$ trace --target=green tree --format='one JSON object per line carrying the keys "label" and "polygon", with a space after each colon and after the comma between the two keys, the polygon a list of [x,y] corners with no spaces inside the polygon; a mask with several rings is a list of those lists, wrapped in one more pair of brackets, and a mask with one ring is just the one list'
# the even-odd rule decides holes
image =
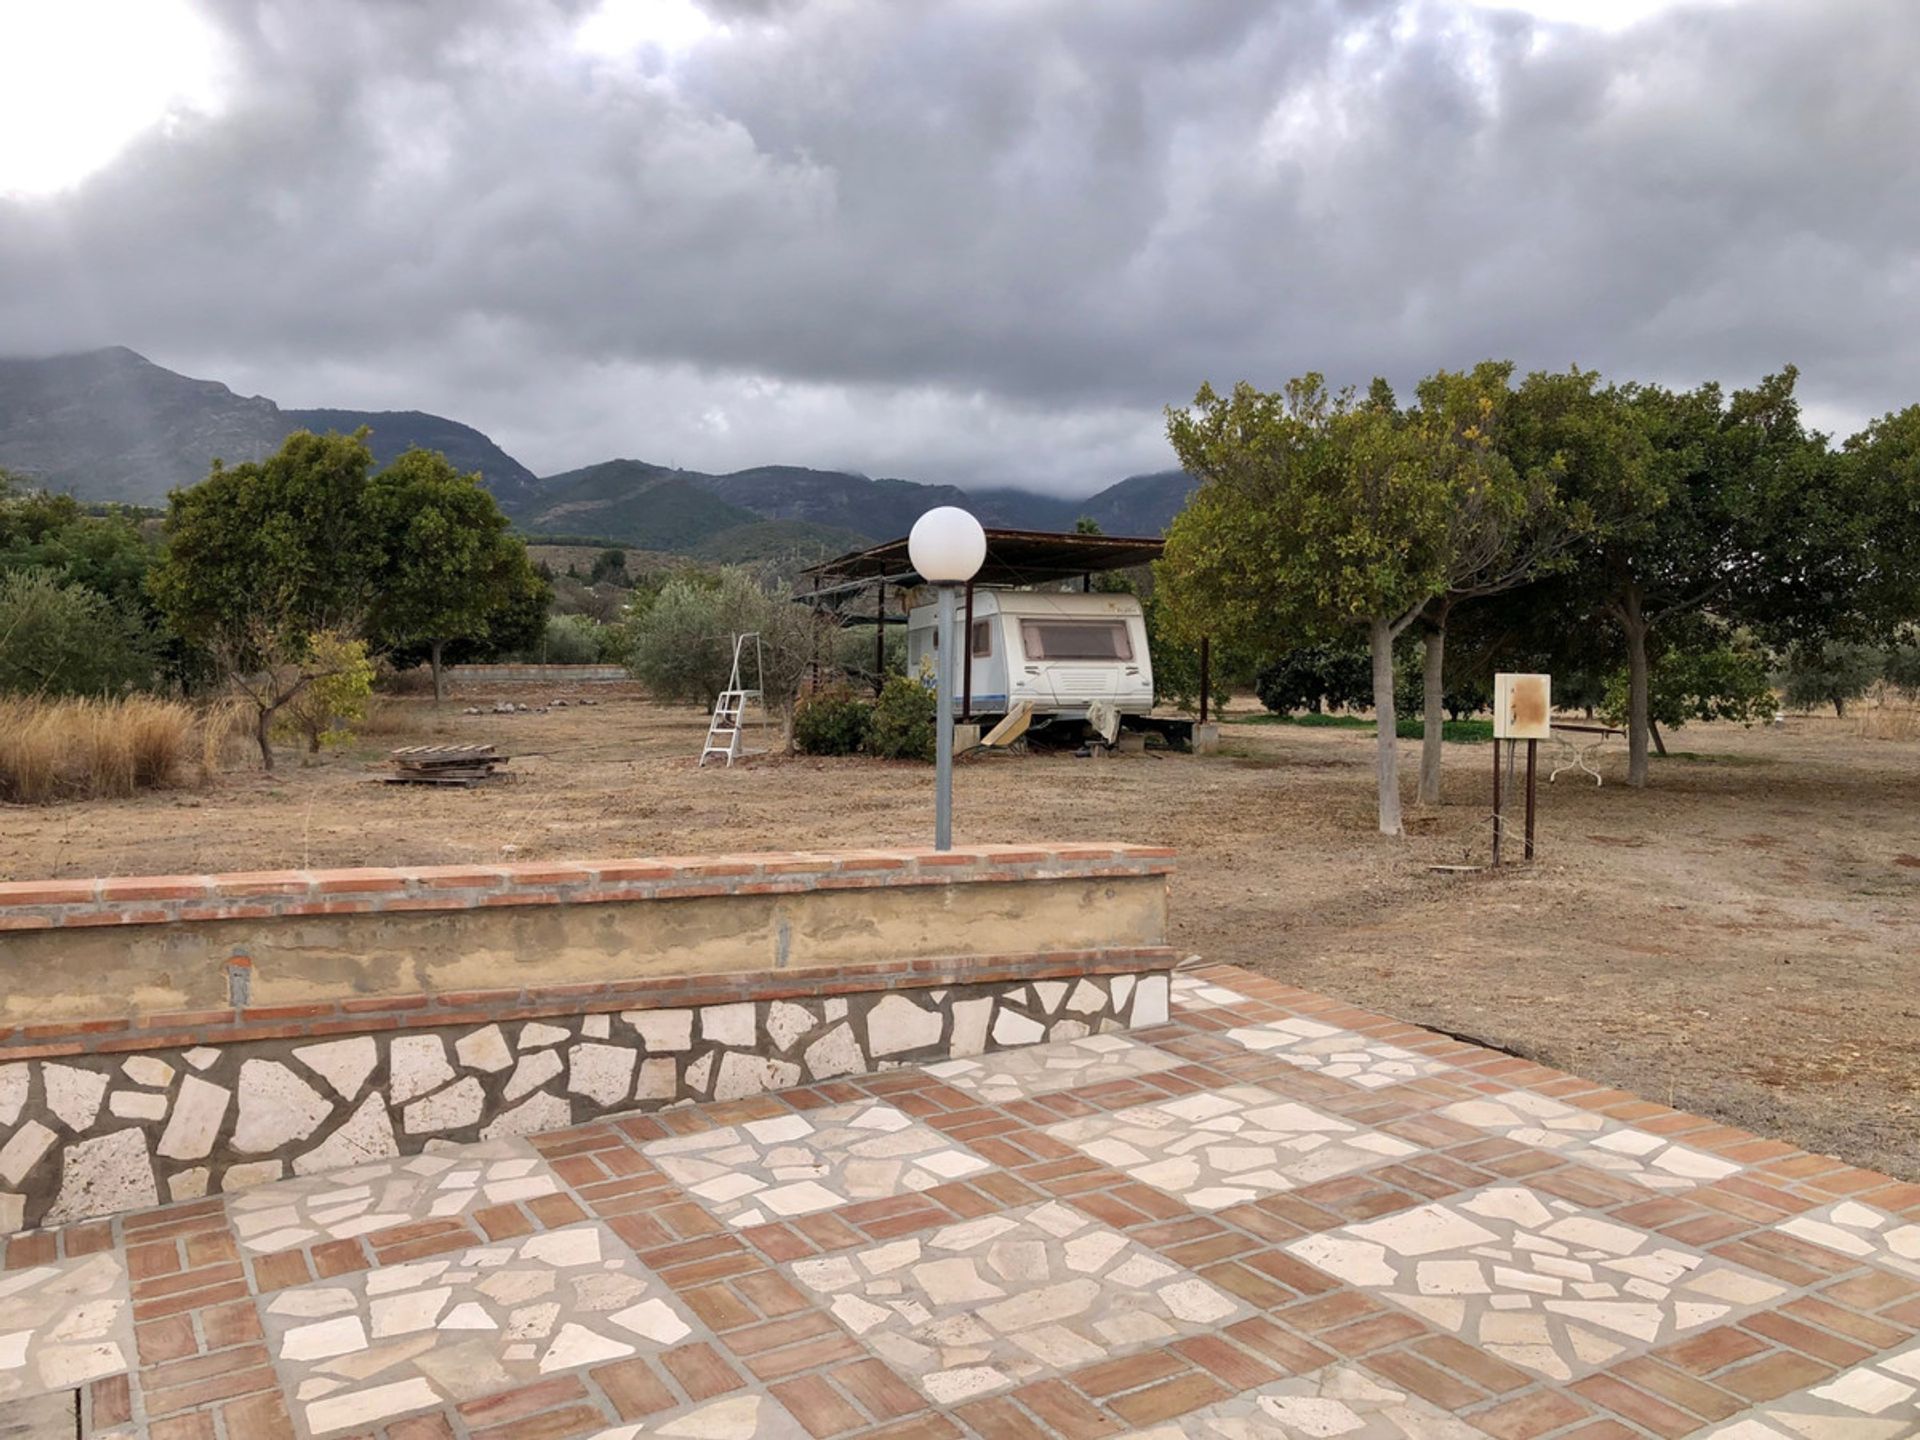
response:
{"label": "green tree", "polygon": [[658,700],[696,703],[710,709],[730,677],[735,636],[757,634],[759,645],[748,639],[743,655],[743,685],[754,686],[757,651],[760,685],[768,713],[780,716],[784,731],[790,732],[792,712],[802,681],[814,664],[831,661],[831,634],[820,634],[813,612],[759,586],[745,570],[731,568],[710,576],[696,572],[677,575],[666,583],[650,605],[635,614],[628,625],[628,667]]}
{"label": "green tree", "polygon": [[1382,834],[1400,834],[1393,642],[1436,600],[1464,582],[1470,559],[1458,545],[1462,515],[1478,512],[1506,527],[1525,514],[1528,494],[1487,436],[1464,418],[1455,392],[1486,387],[1486,376],[1434,377],[1444,400],[1401,413],[1383,384],[1357,404],[1350,391],[1332,395],[1317,374],[1294,381],[1275,394],[1241,384],[1225,397],[1204,385],[1190,409],[1169,412],[1168,433],[1180,463],[1202,483],[1169,531],[1166,554],[1156,571],[1177,627],[1186,634],[1233,633],[1241,643],[1278,653],[1360,628],[1368,638],[1377,729],[1378,826]]}
{"label": "green tree", "polygon": [[1256,693],[1264,706],[1275,714],[1288,715],[1303,710],[1319,715],[1326,708],[1362,708],[1371,697],[1371,669],[1367,653],[1353,644],[1324,643],[1292,649],[1260,669],[1255,682]]}
{"label": "green tree", "polygon": [[1858,544],[1851,554],[1863,564],[1833,583],[1852,582],[1849,592],[1866,624],[1856,628],[1873,638],[1911,640],[1909,629],[1920,616],[1920,404],[1877,419],[1845,443],[1838,463],[1843,477],[1838,504],[1849,514],[1856,529],[1841,537],[1840,544]]}
{"label": "green tree", "polygon": [[1888,651],[1872,644],[1833,642],[1803,642],[1789,648],[1780,680],[1786,704],[1805,710],[1819,704],[1832,704],[1837,717],[1845,717],[1847,704],[1864,696],[1887,672]]}
{"label": "green tree", "polygon": [[150,634],[135,616],[113,605],[105,596],[87,586],[63,580],[48,570],[20,570],[0,575],[0,692],[55,696],[111,696],[152,685],[156,669]]}
{"label": "green tree", "polygon": [[254,707],[256,740],[265,770],[274,768],[270,729],[279,710],[332,668],[309,653],[312,635],[329,632],[362,633],[383,559],[380,533],[366,495],[371,458],[363,430],[351,436],[295,433],[269,458],[228,468],[217,460],[207,481],[171,492],[164,528],[165,558],[149,577],[150,590],[169,626],[183,639],[208,651],[221,671]]}
{"label": "green tree", "polygon": [[309,637],[308,656],[321,672],[281,709],[276,719],[276,734],[306,739],[310,753],[318,753],[324,746],[340,744],[351,738],[352,727],[364,721],[376,671],[362,639],[329,633]]}
{"label": "green tree", "polygon": [[483,640],[497,617],[510,610],[515,593],[528,587],[534,574],[524,543],[509,533],[508,523],[477,474],[461,474],[439,453],[413,447],[371,480],[367,497],[384,547],[385,561],[376,582],[369,630],[383,648],[424,646],[432,669],[436,705],[444,700],[443,656],[449,642]]}
{"label": "green tree", "polygon": [[[1512,464],[1504,449],[1508,415],[1514,404],[1511,363],[1485,361],[1470,372],[1441,372],[1420,382],[1416,422],[1434,426],[1477,471],[1457,491],[1438,544],[1447,568],[1446,590],[1431,599],[1419,618],[1423,657],[1421,672],[1422,749],[1418,795],[1423,806],[1441,802],[1444,723],[1449,709],[1445,649],[1453,612],[1463,604],[1516,590],[1564,567],[1574,542],[1591,524],[1586,506],[1564,500],[1559,484],[1564,462],[1555,455],[1523,468]],[[1371,402],[1377,406],[1391,405],[1391,392],[1377,385]]]}
{"label": "green tree", "polygon": [[[1652,669],[1649,699],[1649,730],[1652,743],[1665,756],[1662,728],[1675,729],[1691,721],[1730,721],[1748,725],[1772,719],[1778,702],[1770,682],[1766,654],[1747,635],[1729,635],[1719,622],[1696,621],[1668,646]],[[1602,709],[1609,724],[1619,725],[1625,721],[1630,691],[1630,674],[1618,671],[1609,681]]]}
{"label": "green tree", "polygon": [[[1560,459],[1563,491],[1589,509],[1594,521],[1563,595],[1542,606],[1542,614],[1574,627],[1596,617],[1616,628],[1626,659],[1625,723],[1629,734],[1629,785],[1648,782],[1659,638],[1713,616],[1724,625],[1749,625],[1775,644],[1832,626],[1845,614],[1861,563],[1861,518],[1846,498],[1824,438],[1803,428],[1794,394],[1795,372],[1790,368],[1730,397],[1712,383],[1684,393],[1639,384],[1600,389],[1591,373],[1544,378],[1517,402],[1508,445],[1517,467]],[[1688,665],[1681,657],[1709,653],[1687,639],[1668,648],[1687,672],[1665,688],[1716,674],[1739,678],[1724,667]],[[1739,690],[1725,699],[1738,707]]]}

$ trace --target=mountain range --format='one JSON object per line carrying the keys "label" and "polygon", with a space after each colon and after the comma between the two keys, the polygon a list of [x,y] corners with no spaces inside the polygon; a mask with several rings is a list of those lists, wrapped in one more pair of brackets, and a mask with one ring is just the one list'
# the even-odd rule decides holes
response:
{"label": "mountain range", "polygon": [[475,428],[426,412],[283,408],[267,397],[241,397],[219,382],[178,375],[121,346],[93,351],[41,359],[0,359],[0,468],[86,500],[161,505],[168,490],[204,479],[215,456],[231,464],[263,457],[297,429],[347,432],[365,425],[378,466],[414,445],[442,451],[461,471],[476,471],[510,518],[528,535],[609,542],[721,561],[754,560],[805,553],[821,555],[904,534],[923,511],[940,503],[966,506],[991,527],[1063,530],[1087,516],[1109,534],[1159,534],[1184,504],[1194,481],[1178,469],[1134,476],[1077,501],[1008,488],[972,489],[776,464],[716,475],[622,458],[540,478]]}

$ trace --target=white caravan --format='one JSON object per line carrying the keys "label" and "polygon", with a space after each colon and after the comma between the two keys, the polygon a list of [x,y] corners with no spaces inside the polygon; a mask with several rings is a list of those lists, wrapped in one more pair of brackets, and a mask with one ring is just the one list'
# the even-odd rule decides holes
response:
{"label": "white caravan", "polygon": [[[1142,608],[1134,595],[975,589],[969,653],[971,714],[975,717],[1001,717],[1021,701],[1030,702],[1036,722],[1085,719],[1091,702],[1103,700],[1123,715],[1148,715],[1154,704],[1152,668]],[[936,643],[936,611],[931,590],[918,591],[908,617],[908,673],[920,676],[923,659],[932,662]],[[966,689],[960,673],[955,674],[955,712]],[[955,635],[966,625],[964,604],[956,604]]]}

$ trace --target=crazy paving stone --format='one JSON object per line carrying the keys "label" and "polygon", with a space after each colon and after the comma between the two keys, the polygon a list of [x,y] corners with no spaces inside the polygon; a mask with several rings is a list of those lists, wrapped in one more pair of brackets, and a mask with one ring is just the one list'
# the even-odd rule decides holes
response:
{"label": "crazy paving stone", "polygon": [[1048,1126],[1048,1135],[1202,1210],[1217,1209],[1366,1168],[1380,1166],[1416,1153],[1417,1146],[1254,1087],[1242,1084]]}
{"label": "crazy paving stone", "polygon": [[1498,1186],[1303,1238],[1284,1247],[1295,1257],[1381,1300],[1390,1301],[1500,1360],[1558,1382],[1585,1375],[1615,1361],[1736,1320],[1786,1294],[1780,1283],[1629,1224],[1588,1214],[1568,1201],[1520,1186]]}
{"label": "crazy paving stone", "polygon": [[1738,1173],[1741,1166],[1685,1145],[1529,1091],[1511,1091],[1441,1107],[1437,1114],[1520,1143],[1554,1151],[1594,1167],[1628,1175],[1643,1185],[1660,1190],[1682,1191]]}
{"label": "crazy paving stone", "polygon": [[106,1250],[78,1258],[0,1273],[0,1400],[74,1387],[126,1370],[134,1356],[131,1306],[124,1260],[118,1251]]}
{"label": "crazy paving stone", "polygon": [[1062,1089],[1124,1080],[1176,1067],[1183,1062],[1167,1052],[1114,1035],[1096,1035],[1004,1051],[977,1058],[962,1058],[928,1065],[925,1072],[989,1103],[1000,1104]]}
{"label": "crazy paving stone", "polygon": [[1227,1030],[1227,1038],[1249,1049],[1311,1071],[1373,1089],[1446,1073],[1449,1067],[1414,1052],[1299,1016],[1270,1023]]}
{"label": "crazy paving stone", "polygon": [[1705,1432],[1709,1440],[1909,1440],[1920,1432],[1920,1341],[1848,1369],[1823,1382],[1754,1407]]}
{"label": "crazy paving stone", "polygon": [[426,1408],[455,1405],[564,1373],[670,1349],[692,1335],[697,1323],[672,1292],[603,1225],[584,1223],[281,1291],[260,1304],[269,1349],[310,1430],[317,1436]]}
{"label": "crazy paving stone", "polygon": [[331,1172],[252,1188],[228,1201],[230,1223],[243,1249],[264,1255],[314,1243],[347,1239],[415,1221],[460,1215],[479,1208],[556,1193],[561,1186],[546,1162],[524,1140],[506,1139],[461,1146],[458,1151],[382,1160]]}
{"label": "crazy paving stone", "polygon": [[1388,1384],[1355,1365],[1342,1363],[1243,1393],[1152,1428],[1136,1431],[1124,1440],[1305,1440],[1339,1436],[1341,1440],[1486,1440],[1486,1432],[1439,1409],[1426,1400]]}
{"label": "crazy paving stone", "polygon": [[933,1403],[947,1405],[1226,1325],[1250,1313],[1238,1299],[1060,1202],[1048,1201],[859,1249],[794,1262],[789,1270],[804,1290],[818,1296],[849,1333],[916,1383]]}
{"label": "crazy paving stone", "polygon": [[643,1153],[715,1215],[740,1228],[929,1188],[988,1170],[989,1163],[883,1101],[862,1101],[654,1141],[642,1146]]}

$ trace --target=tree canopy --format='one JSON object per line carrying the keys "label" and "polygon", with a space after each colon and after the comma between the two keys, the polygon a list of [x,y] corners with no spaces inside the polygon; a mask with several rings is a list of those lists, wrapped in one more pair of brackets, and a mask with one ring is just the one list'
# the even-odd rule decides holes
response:
{"label": "tree canopy", "polygon": [[477,474],[461,474],[439,453],[415,448],[405,452],[371,481],[367,499],[384,552],[374,583],[368,629],[380,649],[425,645],[432,665],[436,701],[443,699],[442,657],[449,642],[484,640],[497,622],[507,617],[528,590],[544,588],[532,569],[524,543],[509,532],[508,523]]}

